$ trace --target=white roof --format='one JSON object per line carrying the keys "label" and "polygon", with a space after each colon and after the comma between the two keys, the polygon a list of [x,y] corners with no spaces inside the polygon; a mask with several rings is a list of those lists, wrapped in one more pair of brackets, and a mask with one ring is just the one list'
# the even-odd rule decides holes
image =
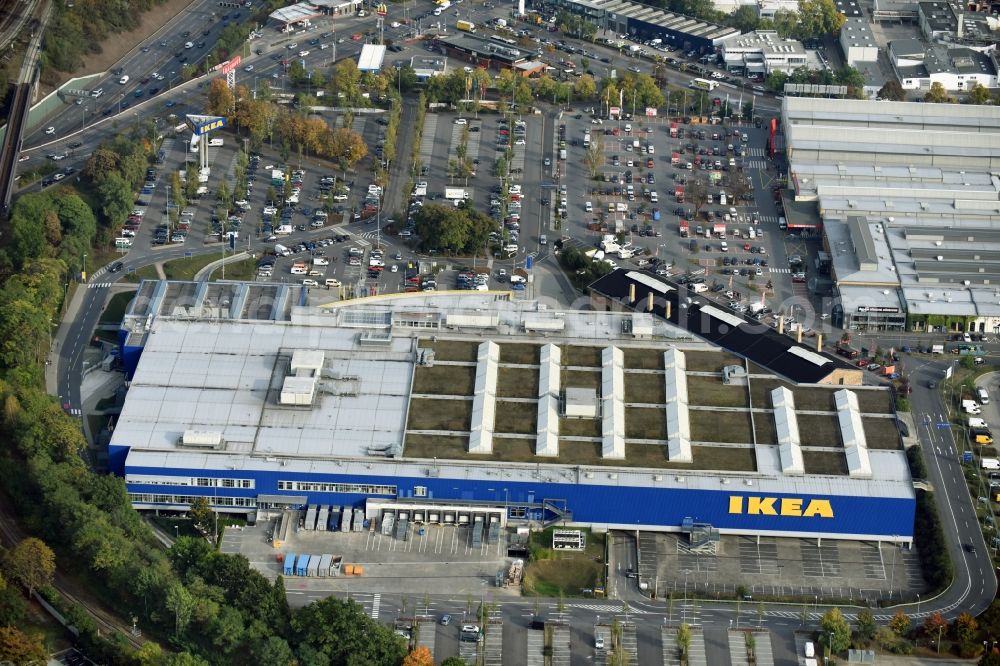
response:
{"label": "white roof", "polygon": [[845,389],[841,389],[834,394],[840,428],[846,454],[850,476],[868,478],[872,476],[872,470],[869,458],[866,437],[861,418],[857,395],[855,392]]}
{"label": "white roof", "polygon": [[540,353],[539,386],[539,397],[537,409],[536,440],[536,455],[545,456],[557,456],[559,451],[559,420],[558,409],[560,388],[561,356],[561,348],[551,343],[543,346]]}
{"label": "white roof", "polygon": [[383,45],[365,44],[362,48],[359,58],[358,69],[363,72],[375,72],[381,70],[387,48]]}
{"label": "white roof", "polygon": [[624,409],[624,356],[622,350],[616,347],[605,347],[602,351],[602,408],[603,412],[602,433],[602,457],[607,458],[625,458],[624,430],[625,426]]}
{"label": "white roof", "polygon": [[688,390],[686,378],[686,361],[684,353],[675,347],[664,352],[665,376],[666,423],[668,447],[668,459],[674,462],[688,462],[692,460],[690,425],[688,405]]}
{"label": "white roof", "polygon": [[478,350],[469,447],[470,453],[491,453],[492,447],[496,407],[496,390],[498,375],[499,347],[495,342],[487,341],[480,344]]}
{"label": "white roof", "polygon": [[774,412],[781,468],[784,474],[804,474],[805,470],[801,447],[801,440],[795,410],[794,398],[792,393],[787,387],[777,387],[771,391],[771,396]]}

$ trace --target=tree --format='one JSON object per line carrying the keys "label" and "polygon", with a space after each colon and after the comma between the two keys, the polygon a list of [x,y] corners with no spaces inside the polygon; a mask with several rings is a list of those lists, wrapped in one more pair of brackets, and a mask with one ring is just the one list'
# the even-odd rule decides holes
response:
{"label": "tree", "polygon": [[360,87],[361,75],[354,60],[348,58],[340,61],[336,66],[332,75],[327,83],[329,91],[334,95],[343,95],[345,106],[357,106],[357,102],[362,99]]}
{"label": "tree", "polygon": [[781,93],[784,91],[784,87],[789,78],[788,74],[781,71],[775,70],[768,75],[765,81],[765,85],[767,89],[773,92]]}
{"label": "tree", "polygon": [[940,630],[947,628],[947,622],[939,611],[936,611],[926,618],[923,625],[924,631],[929,635],[935,635]]}
{"label": "tree", "polygon": [[954,99],[949,96],[943,85],[939,82],[933,82],[929,90],[924,97],[924,102],[929,103],[953,103]]}
{"label": "tree", "polygon": [[905,100],[905,91],[899,81],[893,79],[886,82],[878,92],[878,97],[884,100],[895,101],[901,101]]}
{"label": "tree", "polygon": [[776,11],[772,20],[773,27],[783,39],[796,36],[798,32],[799,17],[797,12],[785,9],[780,9]]}
{"label": "tree", "polygon": [[676,641],[682,660],[686,660],[689,653],[692,637],[691,631],[689,625],[683,622],[678,628],[677,631]]}
{"label": "tree", "polygon": [[235,109],[235,97],[229,88],[224,78],[216,78],[211,81],[209,85],[208,96],[208,110],[210,114],[229,118],[233,113]]}
{"label": "tree", "polygon": [[954,621],[955,634],[961,641],[966,642],[972,641],[975,637],[978,627],[978,623],[975,618],[968,613],[963,612]]}
{"label": "tree", "polygon": [[467,666],[467,663],[461,658],[457,656],[448,657],[448,658],[441,662],[440,666]]}
{"label": "tree", "polygon": [[324,150],[324,154],[337,159],[345,173],[352,168],[354,164],[364,157],[368,153],[367,145],[362,137],[355,131],[346,127],[341,127],[333,130],[328,137]]}
{"label": "tree", "polygon": [[878,626],[875,620],[873,612],[868,608],[864,608],[858,613],[856,625],[858,642],[864,646],[868,646],[875,640],[878,630]]}
{"label": "tree", "polygon": [[977,82],[973,82],[968,90],[967,102],[970,104],[979,105],[987,105],[992,104],[992,98],[989,89]]}
{"label": "tree", "polygon": [[391,629],[371,619],[357,603],[329,597],[312,603],[296,611],[292,618],[292,634],[297,642],[300,659],[303,663],[387,664],[401,663],[406,653],[405,641],[394,633]]}
{"label": "tree", "polygon": [[30,598],[35,590],[50,583],[55,571],[55,556],[51,549],[41,540],[33,537],[29,537],[24,539],[7,554],[3,563],[6,576],[24,587]]}
{"label": "tree", "polygon": [[585,151],[583,159],[583,162],[591,179],[595,178],[605,162],[605,158],[604,143],[599,137],[595,137]]}
{"label": "tree", "polygon": [[726,21],[727,24],[738,29],[742,32],[750,32],[757,29],[760,22],[759,14],[756,7],[749,5],[741,5],[736,11],[729,15]]}
{"label": "tree", "polygon": [[686,183],[686,197],[689,202],[694,205],[695,214],[696,216],[705,205],[710,201],[711,197],[706,181],[701,178],[696,178]]}
{"label": "tree", "polygon": [[573,88],[574,96],[580,100],[589,100],[594,98],[597,91],[597,87],[593,77],[588,74],[582,74],[576,81]]}
{"label": "tree", "polygon": [[801,39],[807,39],[819,37],[825,35],[834,35],[838,34],[846,21],[846,17],[838,11],[833,0],[799,0],[799,18],[797,36]]}
{"label": "tree", "polygon": [[279,636],[270,636],[254,645],[253,654],[255,658],[255,662],[261,666],[294,666],[297,662],[294,654],[287,641]]}
{"label": "tree", "polygon": [[44,664],[48,662],[48,651],[45,647],[42,635],[38,633],[27,634],[14,627],[0,627],[0,662],[15,664]]}
{"label": "tree", "polygon": [[889,627],[898,637],[904,637],[909,634],[912,624],[910,619],[907,614],[902,611],[897,611],[890,621],[889,623]]}
{"label": "tree", "polygon": [[827,611],[821,619],[820,623],[823,643],[830,649],[832,654],[836,654],[845,650],[850,646],[851,634],[850,626],[838,607],[834,607]]}
{"label": "tree", "polygon": [[194,610],[196,601],[189,591],[180,583],[173,583],[168,591],[165,604],[166,608],[174,614],[175,618],[175,637],[180,637],[187,627],[191,620]]}
{"label": "tree", "polygon": [[98,193],[101,204],[100,210],[105,223],[109,225],[117,224],[123,221],[131,209],[133,202],[133,194],[132,189],[122,176],[116,171],[107,176],[98,187]]}
{"label": "tree", "polygon": [[403,666],[434,666],[434,659],[428,647],[422,645],[417,647],[406,656],[403,661]]}
{"label": "tree", "polygon": [[987,653],[983,655],[979,662],[978,661],[979,666],[1000,666],[1000,654],[994,650]]}

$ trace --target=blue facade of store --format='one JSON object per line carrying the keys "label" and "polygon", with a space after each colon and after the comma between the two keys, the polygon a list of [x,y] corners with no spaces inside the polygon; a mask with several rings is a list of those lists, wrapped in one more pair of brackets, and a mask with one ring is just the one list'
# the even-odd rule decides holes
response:
{"label": "blue facade of store", "polygon": [[[367,475],[299,473],[279,471],[192,470],[124,466],[125,473],[165,476],[254,479],[254,489],[128,484],[130,493],[197,495],[255,498],[259,495],[306,496],[310,505],[359,505],[369,498],[419,501],[491,503],[523,508],[534,518],[546,518],[545,502],[571,511],[573,523],[646,527],[679,528],[686,518],[722,529],[748,533],[763,532],[881,536],[898,540],[912,537],[915,507],[914,498],[769,494],[757,492],[578,484]],[[396,486],[396,495],[286,491],[278,489],[278,481]],[[421,487],[419,499],[413,489]]]}

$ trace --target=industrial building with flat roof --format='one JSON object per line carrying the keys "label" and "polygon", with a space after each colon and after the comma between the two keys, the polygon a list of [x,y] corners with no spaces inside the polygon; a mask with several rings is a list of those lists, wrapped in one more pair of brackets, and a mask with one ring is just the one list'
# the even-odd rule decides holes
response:
{"label": "industrial building with flat roof", "polygon": [[782,104],[792,196],[796,202],[813,202],[821,213],[825,250],[832,259],[832,278],[836,289],[833,324],[856,330],[933,330],[999,332],[997,285],[1000,280],[1000,181],[1000,110],[995,107],[786,97]]}
{"label": "industrial building with flat roof", "polygon": [[727,39],[740,34],[738,29],[711,23],[688,16],[627,0],[556,0],[546,3],[583,16],[597,25],[600,31],[633,36],[643,39],[662,39],[665,45],[702,51],[712,50]]}
{"label": "industrial building with flat roof", "polygon": [[[120,336],[129,390],[109,446],[110,466],[123,477],[137,509],[185,510],[196,495],[222,510],[253,515],[260,510],[308,505],[355,507],[374,518],[389,505],[421,506],[439,512],[486,512],[506,523],[521,521],[637,529],[912,541],[915,497],[889,391],[860,385],[838,359],[754,330],[736,315],[701,307],[701,317],[717,322],[691,331],[663,311],[675,286],[646,273],[620,272],[616,278],[636,307],[591,311],[552,310],[533,301],[514,301],[501,292],[410,294],[317,305],[306,305],[304,289],[279,285],[144,282],[123,321]],[[721,350],[704,340],[713,334],[744,354]],[[788,380],[792,375],[817,380],[806,384]]]}

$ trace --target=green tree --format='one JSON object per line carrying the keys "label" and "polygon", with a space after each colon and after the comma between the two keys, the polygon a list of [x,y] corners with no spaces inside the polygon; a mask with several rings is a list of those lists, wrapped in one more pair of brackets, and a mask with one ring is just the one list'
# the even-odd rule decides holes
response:
{"label": "green tree", "polygon": [[464,660],[457,656],[451,656],[441,662],[440,666],[467,666],[467,664]]}
{"label": "green tree", "polygon": [[858,642],[863,646],[867,647],[874,641],[877,635],[878,626],[873,613],[870,608],[863,608],[858,614],[856,624],[856,631]]}
{"label": "green tree", "polygon": [[831,650],[832,654],[836,654],[845,650],[850,646],[851,634],[851,628],[847,621],[844,617],[839,608],[834,607],[827,611],[822,617],[820,623],[823,643]]}
{"label": "green tree", "polygon": [[678,627],[677,632],[676,641],[682,660],[686,661],[689,654],[692,638],[691,629],[687,623],[683,623]]}
{"label": "green tree", "polygon": [[978,663],[981,666],[1000,666],[1000,654],[995,649],[984,654]]}
{"label": "green tree", "polygon": [[194,523],[195,527],[203,531],[210,530],[215,519],[215,513],[209,505],[207,497],[195,497],[191,503],[191,507],[188,510],[188,515]]}
{"label": "green tree", "polygon": [[298,650],[301,661],[311,663],[383,664],[400,664],[406,653],[406,643],[389,628],[371,619],[357,603],[329,597],[312,603],[298,610],[292,617],[292,633],[298,645]]}
{"label": "green tree", "polygon": [[279,636],[273,635],[259,641],[254,647],[253,654],[256,663],[262,666],[294,666],[297,662],[294,654],[287,641]]}
{"label": "green tree", "polygon": [[929,103],[953,103],[954,99],[949,95],[941,82],[933,82],[930,88],[924,97],[924,102]]}
{"label": "green tree", "polygon": [[418,84],[418,79],[414,69],[410,64],[406,64],[396,70],[395,77],[395,84],[398,90],[404,93],[413,90]]}
{"label": "green tree", "polygon": [[98,194],[101,201],[101,206],[100,210],[106,224],[113,225],[122,223],[131,209],[133,202],[132,188],[118,172],[113,172],[107,176],[98,187]]}
{"label": "green tree", "polygon": [[191,200],[197,196],[197,192],[199,185],[199,169],[197,164],[193,162],[187,164],[186,170],[185,191],[186,199]]}
{"label": "green tree", "polygon": [[742,5],[726,19],[726,24],[736,28],[743,32],[750,32],[757,29],[760,22],[759,14],[756,8],[750,5]]}
{"label": "green tree", "polygon": [[789,81],[789,76],[787,73],[776,70],[768,75],[765,81],[765,85],[771,92],[783,93],[785,84]]}
{"label": "green tree", "polygon": [[42,540],[32,537],[28,537],[19,542],[14,548],[5,555],[3,562],[4,571],[7,578],[21,585],[31,597],[34,591],[50,583],[54,575],[56,566],[54,553]]}
{"label": "green tree", "polygon": [[901,101],[905,100],[905,91],[899,81],[892,79],[884,84],[878,93],[878,97],[884,100],[895,101]]}
{"label": "green tree", "polygon": [[174,631],[175,637],[180,637],[185,631],[191,620],[195,607],[196,601],[184,586],[179,583],[174,583],[168,590],[165,603],[166,608],[174,614],[175,624]]}
{"label": "green tree", "polygon": [[803,39],[815,38],[825,35],[838,35],[847,18],[839,12],[833,0],[799,0],[799,9],[798,38]]}
{"label": "green tree", "polygon": [[796,37],[799,33],[799,16],[797,12],[790,10],[780,9],[776,11],[772,20],[773,27],[782,38]]}
{"label": "green tree", "polygon": [[973,82],[968,90],[967,101],[969,104],[980,105],[987,105],[992,104],[992,97],[989,89],[977,82]]}

